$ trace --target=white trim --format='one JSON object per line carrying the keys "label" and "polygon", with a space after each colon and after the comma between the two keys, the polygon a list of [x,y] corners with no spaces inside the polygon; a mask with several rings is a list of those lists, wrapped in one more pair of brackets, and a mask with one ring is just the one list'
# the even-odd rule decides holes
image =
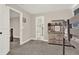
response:
{"label": "white trim", "polygon": [[[22,45],[32,40],[36,40],[36,38],[32,37],[28,39],[27,40],[23,42],[22,41],[20,45]],[[43,41],[48,42],[48,40],[40,40]]]}
{"label": "white trim", "polygon": [[30,38],[28,39],[23,42],[22,41],[20,45],[22,45],[30,41],[32,39]]}
{"label": "white trim", "polygon": [[22,18],[23,20],[23,14],[21,12],[20,19],[20,46],[23,38],[22,39],[23,28]]}
{"label": "white trim", "polygon": [[7,6],[8,8],[18,13],[23,13],[18,10],[14,8]]}
{"label": "white trim", "polygon": [[20,45],[22,41],[22,31],[23,27],[22,23],[23,13],[18,10],[11,7],[7,6],[9,9],[9,13],[11,9],[12,10],[20,14]]}
{"label": "white trim", "polygon": [[[49,42],[48,41],[48,40],[42,39],[41,41]],[[38,40],[35,38],[31,38],[31,40]]]}
{"label": "white trim", "polygon": [[27,40],[23,42],[22,41],[20,45],[24,45],[22,44],[29,42],[31,40],[35,40],[37,39],[32,37],[28,39]]}
{"label": "white trim", "polygon": [[48,40],[43,39],[42,41],[48,42]]}

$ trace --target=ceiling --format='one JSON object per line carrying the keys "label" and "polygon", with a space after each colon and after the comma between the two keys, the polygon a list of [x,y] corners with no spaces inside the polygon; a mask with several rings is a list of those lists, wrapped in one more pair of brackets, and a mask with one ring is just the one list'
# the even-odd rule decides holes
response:
{"label": "ceiling", "polygon": [[64,9],[73,8],[71,7],[75,4],[19,4],[17,5],[26,11],[33,14],[44,13],[52,11],[60,10]]}

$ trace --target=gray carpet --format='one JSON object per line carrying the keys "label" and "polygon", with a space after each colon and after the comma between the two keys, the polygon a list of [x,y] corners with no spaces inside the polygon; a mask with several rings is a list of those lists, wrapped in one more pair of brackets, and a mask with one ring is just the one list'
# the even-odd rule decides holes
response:
{"label": "gray carpet", "polygon": [[13,49],[19,46],[20,44],[20,40],[18,38],[14,38],[12,42],[10,42],[10,49]]}
{"label": "gray carpet", "polygon": [[[62,46],[52,45],[48,44],[47,42],[36,40],[37,41],[32,40],[30,41],[29,42],[24,44],[25,45],[18,46],[12,49],[11,50],[8,54],[9,55],[62,55]],[[66,47],[66,55],[78,55],[79,54],[78,50],[71,47]]]}

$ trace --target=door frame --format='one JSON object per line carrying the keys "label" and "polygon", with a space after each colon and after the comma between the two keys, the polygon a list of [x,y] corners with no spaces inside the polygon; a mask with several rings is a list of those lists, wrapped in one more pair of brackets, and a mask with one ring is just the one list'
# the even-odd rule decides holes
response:
{"label": "door frame", "polygon": [[[37,25],[36,21],[37,19],[36,18],[39,17],[45,17],[43,16],[37,16],[36,15],[35,19],[36,27],[35,25],[36,31],[36,40],[38,40],[37,37]],[[46,19],[43,19],[43,39],[41,39],[39,40],[44,40],[44,26],[45,28],[44,21]]]}
{"label": "door frame", "polygon": [[[12,10],[20,14],[20,45],[22,45],[22,34],[23,32],[22,32],[23,25],[22,25],[23,13],[20,11],[14,8],[8,6],[9,9],[9,21],[10,21],[10,10]],[[10,24],[9,24],[9,29],[10,29]],[[9,23],[11,23],[9,22]]]}

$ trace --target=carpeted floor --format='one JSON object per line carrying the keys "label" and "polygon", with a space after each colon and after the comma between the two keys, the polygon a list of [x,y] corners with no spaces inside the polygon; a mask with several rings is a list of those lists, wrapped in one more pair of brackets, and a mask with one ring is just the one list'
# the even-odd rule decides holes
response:
{"label": "carpeted floor", "polygon": [[20,42],[19,38],[14,38],[12,42],[10,42],[10,49],[13,49],[19,46],[20,46]]}
{"label": "carpeted floor", "polygon": [[[46,42],[37,40],[35,41],[36,40],[33,40],[29,41],[30,42],[23,44],[25,45],[14,47],[16,48],[12,48],[10,52],[9,51],[8,55],[62,55],[62,46],[52,45],[51,45]],[[79,51],[76,51],[78,50],[71,47],[66,47],[66,55],[78,55],[79,53]]]}

